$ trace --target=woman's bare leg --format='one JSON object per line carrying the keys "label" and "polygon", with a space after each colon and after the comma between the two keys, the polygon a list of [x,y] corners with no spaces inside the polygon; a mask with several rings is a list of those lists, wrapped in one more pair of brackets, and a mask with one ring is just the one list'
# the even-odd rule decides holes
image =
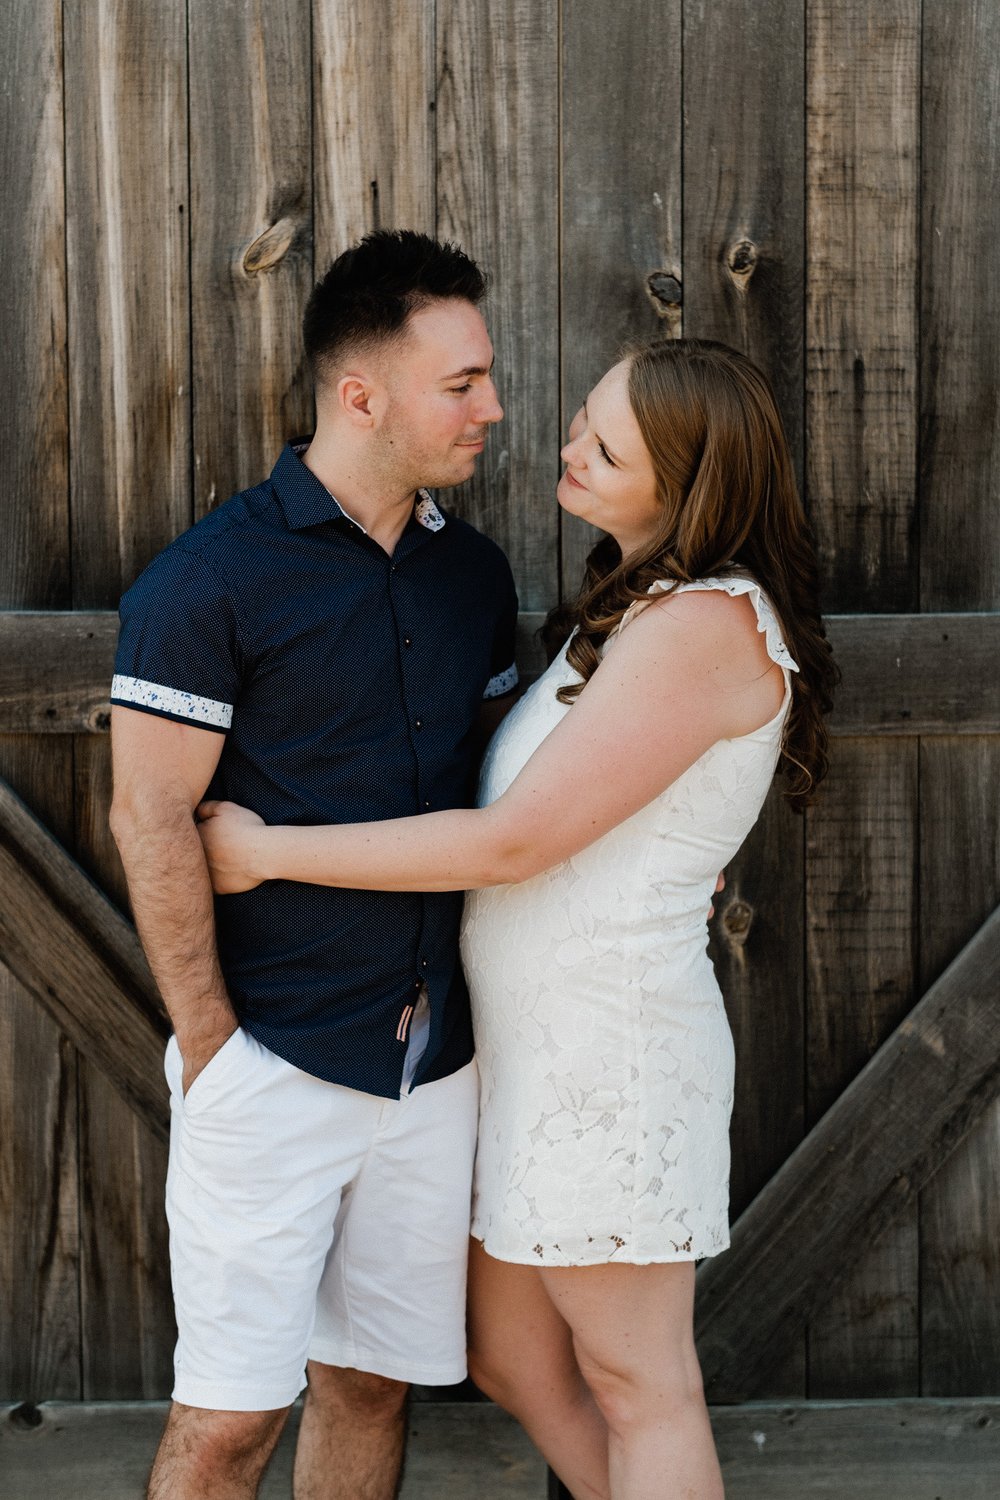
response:
{"label": "woman's bare leg", "polygon": [[469,1294],[469,1372],[479,1388],[516,1417],[576,1500],[608,1500],[608,1429],[576,1364],[569,1327],[556,1311],[535,1267],[498,1261],[489,1256],[476,1239],[470,1243]]}
{"label": "woman's bare leg", "polygon": [[611,1500],[723,1500],[723,1486],[705,1403],[693,1336],[694,1265],[690,1263],[638,1266],[625,1264],[539,1270],[538,1275],[556,1310],[570,1327],[578,1365],[608,1425]]}

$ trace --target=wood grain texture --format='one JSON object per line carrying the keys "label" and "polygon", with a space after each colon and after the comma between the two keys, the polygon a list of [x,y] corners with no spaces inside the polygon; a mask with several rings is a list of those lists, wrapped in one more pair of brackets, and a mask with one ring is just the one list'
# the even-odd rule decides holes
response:
{"label": "wood grain texture", "polygon": [[315,197],[315,270],[318,278],[336,256],[371,229],[405,227],[431,234],[435,233],[435,59],[434,6],[387,0],[363,7],[339,0],[312,0],[314,65],[313,142]]}
{"label": "wood grain texture", "polygon": [[807,220],[806,371],[807,493],[810,518],[816,535],[828,606],[842,610],[903,611],[917,607],[916,528],[918,159],[919,155],[920,0],[891,0],[874,8],[864,0],[814,0],[807,8]]}
{"label": "wood grain texture", "polygon": [[[917,741],[877,739],[838,742],[830,775],[816,804],[807,814],[806,888],[808,981],[807,1112],[813,1126],[912,1007],[916,985],[917,819]],[[809,1324],[809,1393],[811,1397],[914,1395],[919,1392],[918,1247],[916,1203],[906,1209],[872,1248],[862,1253],[852,1274],[817,1309]]]}
{"label": "wood grain texture", "polygon": [[166,1087],[162,1077],[162,1047],[168,1033],[166,1017],[134,931],[4,782],[0,782],[0,944],[9,968],[87,1057],[104,1071],[125,1100],[163,1141],[167,1136]]}
{"label": "wood grain texture", "polygon": [[[927,1394],[996,1393],[1000,1388],[1000,1234],[1000,1100],[996,1101],[921,1196],[922,1320],[922,1391]],[[1000,899],[1000,739],[925,741],[921,747],[921,841],[920,960],[922,979],[931,982],[979,921]]]}
{"label": "wood grain texture", "polygon": [[67,115],[72,123],[66,134],[71,447],[73,598],[77,606],[111,607],[153,555],[191,521],[190,452],[186,43],[184,8],[161,3],[125,4],[118,0],[66,0],[65,13]]}
{"label": "wood grain texture", "polygon": [[715,338],[743,350],[762,367],[773,383],[801,484],[803,451],[804,108],[804,6],[797,0],[765,0],[748,7],[739,0],[688,0],[684,7],[684,206],[683,210],[684,330],[687,336]]}
{"label": "wood grain texture", "polygon": [[197,125],[190,142],[192,382],[195,516],[268,475],[285,441],[312,428],[312,391],[301,347],[301,317],[313,282],[311,116],[304,104],[311,94],[310,0],[271,6],[255,0],[219,5],[209,0],[192,0],[189,6],[190,110]]}
{"label": "wood grain texture", "polygon": [[[166,1146],[118,1092],[100,1067],[82,1056],[79,1060],[81,1385],[85,1399],[119,1399],[140,1394],[146,1398],[165,1397],[173,1387],[172,1352],[175,1335],[170,1283],[167,1227],[163,1207],[166,1161]],[[108,826],[111,791],[110,738],[92,735],[78,738],[74,760],[75,780],[76,852],[82,867],[127,912],[124,874]]]}
{"label": "wood grain texture", "polygon": [[995,609],[1000,599],[1000,417],[996,396],[1000,375],[1000,262],[995,251],[1000,229],[1000,200],[995,190],[1000,138],[1000,8],[986,0],[956,6],[947,0],[923,0],[923,84],[921,150],[921,325],[920,590],[922,609]]}
{"label": "wood grain texture", "polygon": [[437,0],[437,229],[441,237],[455,239],[490,271],[494,284],[485,310],[496,352],[495,378],[506,415],[502,426],[492,433],[473,481],[445,494],[445,502],[502,545],[512,565],[523,608],[544,610],[556,600],[558,587],[556,484],[559,470],[558,329],[558,101],[557,8],[555,0],[502,0],[487,9],[476,0]]}
{"label": "wood grain texture", "polygon": [[[802,1139],[804,1132],[804,999],[805,989],[803,916],[804,824],[785,803],[779,783],[774,785],[756,828],[726,871],[726,890],[716,901],[717,917],[710,925],[710,952],[726,1004],[736,1051],[736,1088],[730,1137],[732,1154],[730,1186],[731,1218],[735,1221]],[[805,1341],[799,1337],[770,1372],[759,1392],[763,1397],[789,1399],[806,1395]],[[708,1386],[709,1400],[726,1401],[734,1396],[721,1380]]]}
{"label": "wood grain texture", "polygon": [[[829,726],[834,736],[976,735],[1000,732],[1000,681],[993,667],[1000,653],[1000,613],[980,614],[829,616],[826,621],[834,653],[844,675]],[[110,612],[0,610],[0,731],[54,734],[107,731],[109,721],[109,699],[118,618]],[[520,616],[519,639],[523,644],[522,666],[528,673],[541,671],[545,659],[533,636],[544,621],[544,612],[524,610]]]}
{"label": "wood grain texture", "polygon": [[748,1396],[797,1334],[802,1322],[856,1265],[866,1246],[899,1216],[993,1100],[1000,1085],[1000,911],[999,907],[828,1111],[734,1226],[732,1250],[699,1268],[696,1331],[705,1380]]}
{"label": "wood grain texture", "polygon": [[[750,1403],[712,1408],[710,1414],[729,1500],[912,1500],[995,1500],[1000,1451],[1000,1405],[995,1401],[901,1401],[885,1402]],[[20,1500],[81,1500],[81,1496],[101,1495],[102,1500],[134,1500],[141,1491],[166,1413],[165,1403],[51,1403],[30,1411],[0,1409],[0,1462]],[[436,1403],[411,1411],[407,1466],[399,1500],[542,1500],[546,1488],[540,1459],[515,1421],[491,1404]],[[300,1413],[295,1407],[261,1487],[261,1500],[286,1500]]]}
{"label": "wood grain texture", "polygon": [[[563,8],[561,39],[561,155],[560,312],[561,438],[589,389],[612,364],[626,341],[681,332],[681,3],[674,0],[656,7],[655,44],[650,46],[650,12],[645,0],[623,0],[615,6],[587,0]],[[565,511],[560,515],[562,592],[571,598],[578,591],[586,556],[600,533]],[[595,59],[600,59],[601,88],[594,88]]]}
{"label": "wood grain texture", "polygon": [[[79,1226],[77,1099],[77,1053],[6,966],[0,969],[0,1310],[5,1335],[0,1339],[0,1387],[5,1399],[34,1401],[55,1395],[67,1399],[80,1397]],[[0,775],[15,778],[27,802],[64,839],[72,838],[72,747],[68,741],[42,746],[27,737],[0,737]],[[6,892],[0,898],[0,913],[6,903]]]}
{"label": "wood grain texture", "polygon": [[[64,101],[62,7],[58,0],[41,0],[36,4],[4,7],[0,22],[0,154],[4,163],[3,274],[0,284],[0,369],[5,397],[0,406],[0,500],[4,540],[0,549],[0,606],[45,609],[70,605],[68,395],[65,238]],[[0,1389],[13,1400],[79,1396],[78,1165],[75,1052],[5,966],[0,968],[0,1225]],[[64,838],[72,838],[72,747],[67,741],[42,748],[24,736],[0,736],[0,774],[16,781],[23,794]]]}
{"label": "wood grain texture", "polygon": [[0,304],[4,335],[0,345],[0,378],[7,396],[0,405],[0,503],[4,520],[4,543],[0,551],[0,602],[7,606],[53,607],[68,601],[68,452],[63,128],[64,122],[61,0],[41,0],[36,4],[5,7],[0,22],[0,96],[8,106],[0,110],[0,158],[4,163],[4,252]]}

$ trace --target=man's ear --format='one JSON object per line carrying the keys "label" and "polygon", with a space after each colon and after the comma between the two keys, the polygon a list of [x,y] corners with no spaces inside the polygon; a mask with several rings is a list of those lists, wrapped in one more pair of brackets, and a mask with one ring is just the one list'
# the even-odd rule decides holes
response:
{"label": "man's ear", "polygon": [[362,373],[356,372],[342,376],[337,382],[334,394],[335,403],[353,426],[367,429],[373,427],[378,420],[380,405],[376,383]]}

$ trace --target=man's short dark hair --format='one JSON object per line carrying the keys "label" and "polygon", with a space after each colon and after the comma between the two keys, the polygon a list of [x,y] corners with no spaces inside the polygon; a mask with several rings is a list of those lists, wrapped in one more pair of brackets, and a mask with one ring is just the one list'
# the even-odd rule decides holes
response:
{"label": "man's short dark hair", "polygon": [[400,338],[411,314],[437,299],[462,298],[475,305],[484,297],[487,284],[485,274],[458,246],[409,230],[377,230],[339,256],[313,290],[304,313],[303,328],[304,347],[316,379],[321,379],[349,350],[351,354]]}

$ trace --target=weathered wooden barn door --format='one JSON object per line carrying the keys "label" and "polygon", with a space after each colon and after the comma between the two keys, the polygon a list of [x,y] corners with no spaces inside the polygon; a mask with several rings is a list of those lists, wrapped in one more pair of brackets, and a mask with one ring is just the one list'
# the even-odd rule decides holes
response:
{"label": "weathered wooden barn door", "polygon": [[[528,623],[577,581],[589,540],[553,503],[560,430],[623,340],[658,330],[720,338],[746,349],[775,380],[825,567],[832,633],[845,669],[831,781],[816,809],[796,820],[775,796],[732,872],[714,946],[741,1059],[734,1139],[733,1209],[752,1208],[731,1255],[705,1274],[702,1325],[715,1398],[987,1394],[999,1390],[1000,1107],[989,1104],[997,1052],[994,910],[999,900],[997,647],[1000,574],[997,207],[992,187],[1000,102],[1000,18],[991,8],[932,0],[772,0],[666,4],[449,0],[361,8],[319,0],[237,4],[47,0],[11,8],[2,22],[3,150],[9,171],[2,340],[4,544],[0,552],[0,772],[45,827],[1,796],[0,1183],[6,1219],[0,1281],[17,1335],[0,1345],[0,1382],[11,1399],[153,1397],[168,1391],[171,1330],[161,1206],[163,1093],[153,1064],[162,1024],[130,934],[45,837],[45,828],[121,906],[125,895],[107,831],[106,697],[117,595],[158,547],[220,499],[266,473],[282,440],[310,422],[296,327],[316,267],[372,224],[408,224],[458,238],[494,272],[491,318],[507,420],[456,506],[508,548]],[[838,1215],[828,1240],[782,1239],[784,1293],[755,1326],[776,1357],[750,1358],[755,1331],[734,1309],[774,1283],[766,1219],[816,1181],[826,1159]],[[975,946],[907,1030],[906,1015],[972,938]],[[939,1095],[924,1119],[893,1092],[896,1081]],[[888,1037],[892,1046],[854,1095],[837,1098]],[[931,1180],[929,1173],[978,1110],[977,1124]],[[826,1115],[786,1177],[761,1190]],[[870,1162],[850,1130],[861,1119],[871,1133]],[[883,1134],[898,1154],[876,1169]],[[828,1292],[840,1256],[851,1273]]]}

